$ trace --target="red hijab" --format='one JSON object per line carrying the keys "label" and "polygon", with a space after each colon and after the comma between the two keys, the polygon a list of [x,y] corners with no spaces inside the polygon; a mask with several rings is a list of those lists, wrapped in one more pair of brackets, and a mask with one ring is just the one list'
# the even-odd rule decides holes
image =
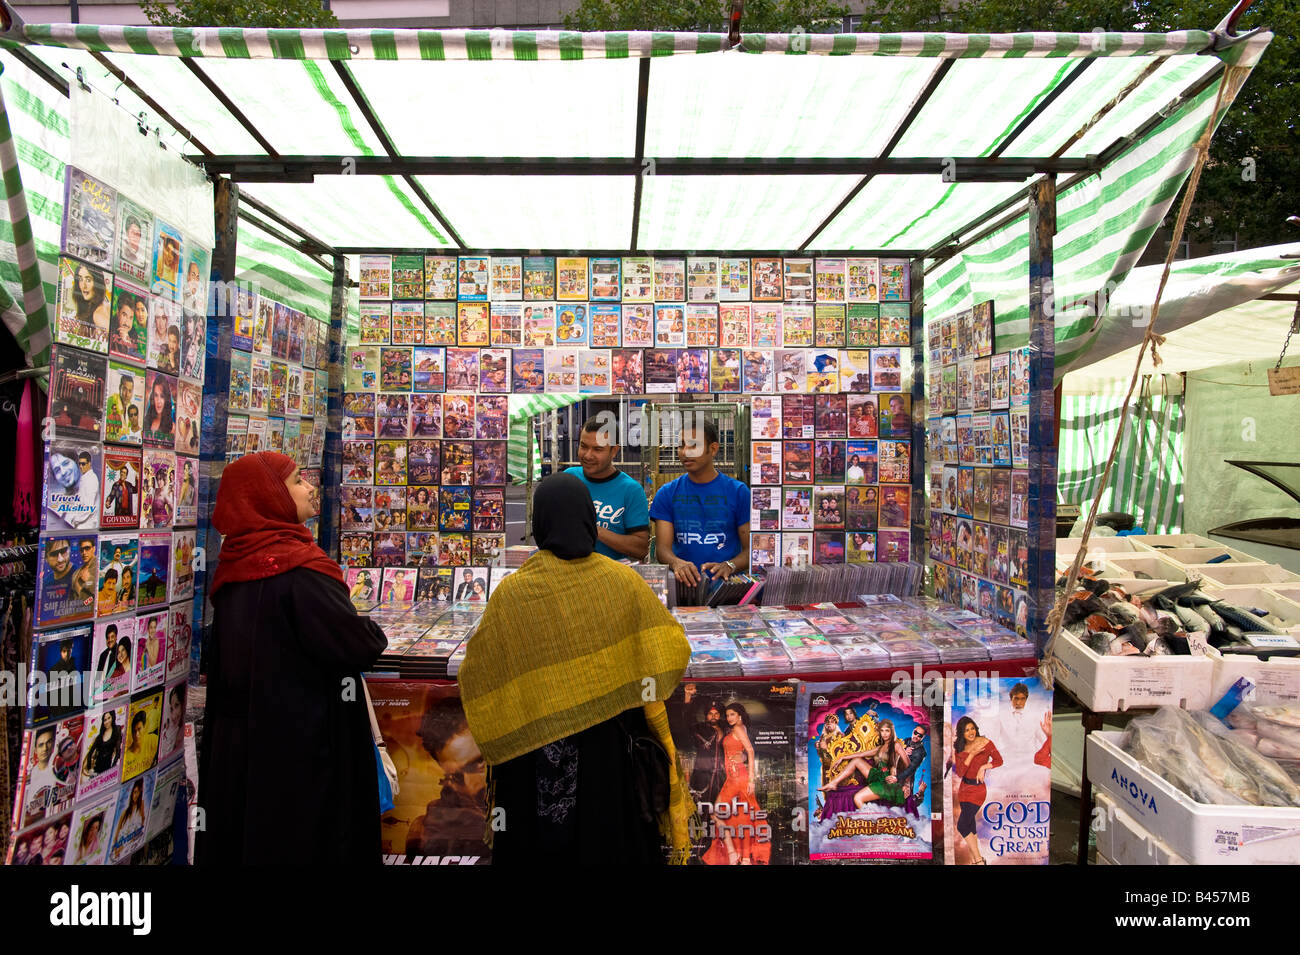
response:
{"label": "red hijab", "polygon": [[285,482],[297,467],[293,459],[277,452],[267,451],[245,456],[226,466],[220,482],[212,523],[225,537],[221,547],[218,564],[210,590],[211,595],[226,583],[265,579],[302,566],[344,583],[340,566],[315,544],[308,529],[297,519],[297,506]]}

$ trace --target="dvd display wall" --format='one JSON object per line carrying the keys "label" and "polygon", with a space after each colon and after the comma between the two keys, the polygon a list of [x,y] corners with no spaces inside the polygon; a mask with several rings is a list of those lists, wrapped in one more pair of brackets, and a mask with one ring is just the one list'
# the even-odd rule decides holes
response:
{"label": "dvd display wall", "polygon": [[[752,395],[753,428],[751,562],[755,566],[908,559],[911,449],[909,261],[904,259],[707,256],[501,256],[486,253],[456,256],[405,254],[361,256],[359,340],[346,349],[340,556],[356,586],[379,592],[381,578],[408,590],[412,578],[391,568],[469,567],[470,587],[501,559],[504,546],[503,492],[509,394],[635,395],[678,394]],[[428,590],[415,574],[415,588],[431,594],[436,574],[427,574]]]}
{"label": "dvd display wall", "polygon": [[928,417],[927,421],[930,498],[929,556],[935,563],[935,595],[1025,633],[1028,613],[1027,592],[1029,568],[1028,516],[1029,470],[1029,348],[994,352],[993,302],[985,301],[966,311],[931,322],[927,329]]}
{"label": "dvd display wall", "polygon": [[210,246],[168,224],[168,209],[150,208],[78,168],[66,167],[64,214],[50,373],[38,575],[26,719],[7,862],[46,863],[127,862],[148,840],[169,829],[183,775],[182,746],[192,630],[197,522],[197,482]]}
{"label": "dvd display wall", "polygon": [[[225,459],[228,463],[248,454],[269,450],[284,453],[298,462],[304,480],[320,488],[328,414],[328,322],[276,300],[259,288],[239,286],[236,297],[232,327],[228,390]],[[306,522],[314,537],[319,535],[319,517]]]}

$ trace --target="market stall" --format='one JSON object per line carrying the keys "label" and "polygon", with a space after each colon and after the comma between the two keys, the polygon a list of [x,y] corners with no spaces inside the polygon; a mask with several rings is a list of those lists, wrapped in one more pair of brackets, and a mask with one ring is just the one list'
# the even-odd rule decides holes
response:
{"label": "market stall", "polygon": [[[448,831],[482,829],[482,784],[445,750],[464,725],[446,678],[472,632],[474,610],[420,599],[485,600],[512,562],[503,527],[513,399],[620,397],[726,402],[738,410],[728,433],[752,496],[750,568],[809,575],[825,588],[789,605],[679,612],[707,674],[766,677],[767,684],[683,688],[674,717],[685,741],[704,695],[764,712],[773,771],[759,797],[784,833],[750,861],[899,858],[975,861],[1001,836],[987,828],[956,839],[940,799],[958,799],[936,767],[945,725],[1033,701],[1031,731],[1008,728],[1021,785],[1040,795],[1017,810],[1035,845],[1000,861],[1045,861],[1049,694],[1021,682],[1033,656],[994,655],[1025,635],[1041,651],[1055,583],[1054,382],[1097,338],[1096,295],[1128,274],[1195,161],[1197,140],[1220,121],[1270,36],[1231,33],[810,36],[161,29],[14,24],[2,35],[4,104],[33,168],[9,179],[8,321],[55,382],[91,381],[118,358],[149,394],[170,371],[166,321],[142,353],[122,353],[64,306],[81,263],[180,322],[178,350],[196,357],[175,376],[196,393],[194,447],[144,445],[195,471],[193,513],[151,513],[146,529],[186,527],[200,559],[179,565],[193,589],[171,590],[172,610],[205,620],[204,588],[221,543],[207,521],[224,464],[249,451],[274,447],[321,471],[320,543],[346,567],[355,599],[389,625],[391,692],[424,708],[390,730],[423,740],[410,762],[413,799],[442,792],[392,857],[483,857]],[[885,713],[929,741],[915,756],[925,772],[883,817],[841,793],[822,803],[811,773],[836,733],[864,752]],[[215,291],[159,284],[157,254],[137,277],[116,256],[133,220],[121,210],[148,213],[165,263],[171,237]],[[874,602],[865,567],[937,561],[936,599]],[[44,617],[39,640],[52,644],[142,616],[116,604]],[[55,435],[122,458],[93,396],[82,396],[94,428],[56,419]],[[25,819],[23,833],[90,818],[77,791]],[[939,696],[900,702],[881,681],[911,667]],[[168,678],[197,683],[201,634],[193,642]],[[961,411],[984,420],[947,440],[942,420]],[[124,693],[132,710],[160,691],[147,680]],[[131,798],[125,775],[94,803]],[[804,835],[795,811],[815,818],[819,842]],[[117,214],[96,218],[91,200],[116,202]],[[832,580],[852,606],[827,607]],[[719,862],[711,837],[701,836],[700,858]],[[109,535],[80,528],[102,555]],[[672,448],[673,428],[649,437]]]}

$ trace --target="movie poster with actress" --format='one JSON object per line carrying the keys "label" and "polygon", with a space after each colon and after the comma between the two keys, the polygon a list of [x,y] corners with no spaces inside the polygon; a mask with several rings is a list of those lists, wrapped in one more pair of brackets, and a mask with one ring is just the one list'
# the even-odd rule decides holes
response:
{"label": "movie poster with actress", "polygon": [[1051,792],[1052,691],[1045,689],[1036,678],[951,680],[945,697],[944,770],[945,811],[944,816],[945,859],[957,865],[1027,865],[1048,863]]}
{"label": "movie poster with actress", "polygon": [[924,705],[924,699],[896,693],[891,683],[815,683],[801,685],[796,727],[802,741],[801,762],[806,765],[809,854],[810,860],[885,859],[932,860],[932,737],[942,713],[941,707]]}

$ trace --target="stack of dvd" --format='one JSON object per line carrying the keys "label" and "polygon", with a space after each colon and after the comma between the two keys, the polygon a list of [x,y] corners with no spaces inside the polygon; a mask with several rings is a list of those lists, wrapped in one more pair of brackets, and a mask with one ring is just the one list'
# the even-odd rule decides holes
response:
{"label": "stack of dvd", "polygon": [[891,658],[888,651],[864,632],[828,634],[825,639],[839,653],[842,670],[861,670],[884,669],[891,667]]}
{"label": "stack of dvd", "polygon": [[742,675],[742,670],[734,642],[722,631],[698,631],[688,633],[688,640],[692,649],[692,656],[686,673],[693,677],[714,677]]}
{"label": "stack of dvd", "polygon": [[1031,659],[1036,658],[1036,646],[1032,639],[985,621],[977,629],[969,631],[970,635],[979,640],[987,649],[992,660]]}
{"label": "stack of dvd", "polygon": [[762,675],[777,675],[787,673],[791,667],[791,660],[785,649],[784,641],[774,636],[736,636],[735,642],[740,663],[745,676]]}
{"label": "stack of dvd", "polygon": [[448,677],[457,677],[461,663],[463,661],[469,641],[467,638],[452,654],[447,663],[447,673]]}
{"label": "stack of dvd", "polygon": [[951,663],[979,662],[988,661],[990,657],[988,648],[978,639],[955,630],[931,631],[924,634],[925,639],[939,650],[941,662],[946,664]]}
{"label": "stack of dvd", "polygon": [[666,565],[656,564],[630,564],[631,568],[645,580],[662,604],[666,607],[674,606],[670,601],[675,597],[676,592],[675,587],[669,587],[670,570]]}
{"label": "stack of dvd", "polygon": [[815,632],[805,634],[783,636],[787,654],[790,656],[792,671],[798,673],[836,673],[841,669],[842,663],[840,655],[823,635]]}
{"label": "stack of dvd", "polygon": [[465,642],[464,632],[458,628],[434,626],[428,633],[409,648],[400,661],[400,669],[403,677],[430,679],[445,678],[449,675],[449,659]]}
{"label": "stack of dvd", "polygon": [[917,663],[924,664],[937,664],[941,662],[940,653],[932,644],[909,631],[892,630],[881,635],[880,644],[890,653],[890,665],[907,667]]}

